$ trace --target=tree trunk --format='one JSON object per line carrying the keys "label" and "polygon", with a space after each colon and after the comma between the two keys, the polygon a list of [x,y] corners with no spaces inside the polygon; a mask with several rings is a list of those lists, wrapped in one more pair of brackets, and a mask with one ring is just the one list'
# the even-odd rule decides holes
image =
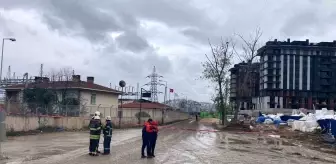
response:
{"label": "tree trunk", "polygon": [[220,100],[219,98],[221,113],[222,111],[222,125],[225,125],[226,123],[226,113],[224,104],[224,100],[223,100],[224,98],[222,88],[222,81],[220,80],[218,81],[219,87],[219,96]]}
{"label": "tree trunk", "polygon": [[238,115],[241,102],[239,98],[240,97],[237,97],[236,102],[236,106],[234,110],[234,114],[233,112],[234,116],[234,117],[232,121],[233,122],[237,122],[238,118]]}

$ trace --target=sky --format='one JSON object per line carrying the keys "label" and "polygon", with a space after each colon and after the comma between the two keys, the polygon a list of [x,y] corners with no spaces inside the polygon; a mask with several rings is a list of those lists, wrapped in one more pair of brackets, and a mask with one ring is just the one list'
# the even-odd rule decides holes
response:
{"label": "sky", "polygon": [[[218,44],[221,37],[233,39],[239,49],[240,43],[237,33],[247,38],[259,27],[263,33],[259,45],[262,46],[266,41],[275,39],[282,40],[289,38],[293,40],[303,40],[308,39],[315,42],[336,40],[336,0],[98,0],[0,0],[0,38],[12,37],[16,38],[16,42],[5,41],[3,68],[3,76],[7,75],[9,64],[11,68],[11,72],[15,72],[17,76],[21,76],[27,71],[31,77],[38,75],[41,63],[43,66],[45,75],[52,69],[70,67],[85,80],[87,76],[95,76],[95,83],[107,86],[116,86],[120,80],[126,81],[127,86],[134,86],[138,83],[142,86],[151,80],[145,77],[150,74],[155,66],[157,71],[174,91],[182,97],[199,101],[211,102],[211,98],[214,93],[214,84],[200,78],[203,69],[202,64],[206,59],[204,54],[210,54],[208,39],[213,44]],[[159,85],[158,90],[164,92],[164,87]],[[163,94],[159,94],[159,100],[163,101]],[[233,62],[240,62],[236,57]]]}

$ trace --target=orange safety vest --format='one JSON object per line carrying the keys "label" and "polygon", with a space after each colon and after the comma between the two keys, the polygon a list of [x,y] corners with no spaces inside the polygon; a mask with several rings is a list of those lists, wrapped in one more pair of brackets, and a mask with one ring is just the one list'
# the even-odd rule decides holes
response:
{"label": "orange safety vest", "polygon": [[154,132],[158,132],[159,131],[158,126],[158,125],[157,121],[153,121],[152,123],[153,129]]}
{"label": "orange safety vest", "polygon": [[153,126],[148,122],[146,122],[145,125],[146,132],[151,133],[153,132]]}

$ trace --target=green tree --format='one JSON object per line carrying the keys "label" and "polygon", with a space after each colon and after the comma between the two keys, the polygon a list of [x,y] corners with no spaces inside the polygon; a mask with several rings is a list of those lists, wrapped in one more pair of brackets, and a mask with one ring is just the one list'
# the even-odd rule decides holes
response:
{"label": "green tree", "polygon": [[205,55],[207,59],[207,60],[203,65],[203,75],[202,77],[209,80],[216,85],[218,97],[218,103],[220,110],[222,114],[222,124],[225,125],[227,121],[225,106],[225,93],[224,89],[225,79],[227,77],[227,73],[229,68],[231,64],[231,59],[234,53],[234,44],[231,43],[227,40],[225,43],[222,39],[220,44],[216,46],[213,46],[209,41],[209,43],[211,50],[211,56]]}
{"label": "green tree", "polygon": [[23,99],[28,105],[29,109],[36,109],[38,113],[43,114],[47,114],[48,110],[51,110],[56,98],[56,96],[54,92],[50,89],[40,88],[28,88],[30,89],[25,89],[23,92]]}

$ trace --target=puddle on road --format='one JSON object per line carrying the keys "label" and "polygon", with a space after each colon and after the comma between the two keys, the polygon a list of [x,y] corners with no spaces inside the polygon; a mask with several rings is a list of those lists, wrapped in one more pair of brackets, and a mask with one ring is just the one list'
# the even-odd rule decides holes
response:
{"label": "puddle on road", "polygon": [[61,150],[57,149],[59,150],[54,150],[42,152],[40,152],[31,156],[28,156],[23,159],[24,162],[32,161],[41,159],[49,157],[53,155],[59,155],[64,153],[67,151]]}
{"label": "puddle on road", "polygon": [[251,152],[251,151],[244,149],[230,148],[229,150],[233,151],[246,153],[247,152]]}
{"label": "puddle on road", "polygon": [[250,141],[242,140],[231,138],[227,138],[227,141],[221,141],[221,144],[243,144],[241,145],[248,144],[252,144]]}
{"label": "puddle on road", "polygon": [[294,153],[289,153],[289,155],[293,155],[299,157],[309,159],[314,161],[325,162],[329,163],[332,162],[333,164],[333,161],[329,161],[329,160],[314,156],[312,157],[310,157],[301,153],[297,152],[292,152]]}

